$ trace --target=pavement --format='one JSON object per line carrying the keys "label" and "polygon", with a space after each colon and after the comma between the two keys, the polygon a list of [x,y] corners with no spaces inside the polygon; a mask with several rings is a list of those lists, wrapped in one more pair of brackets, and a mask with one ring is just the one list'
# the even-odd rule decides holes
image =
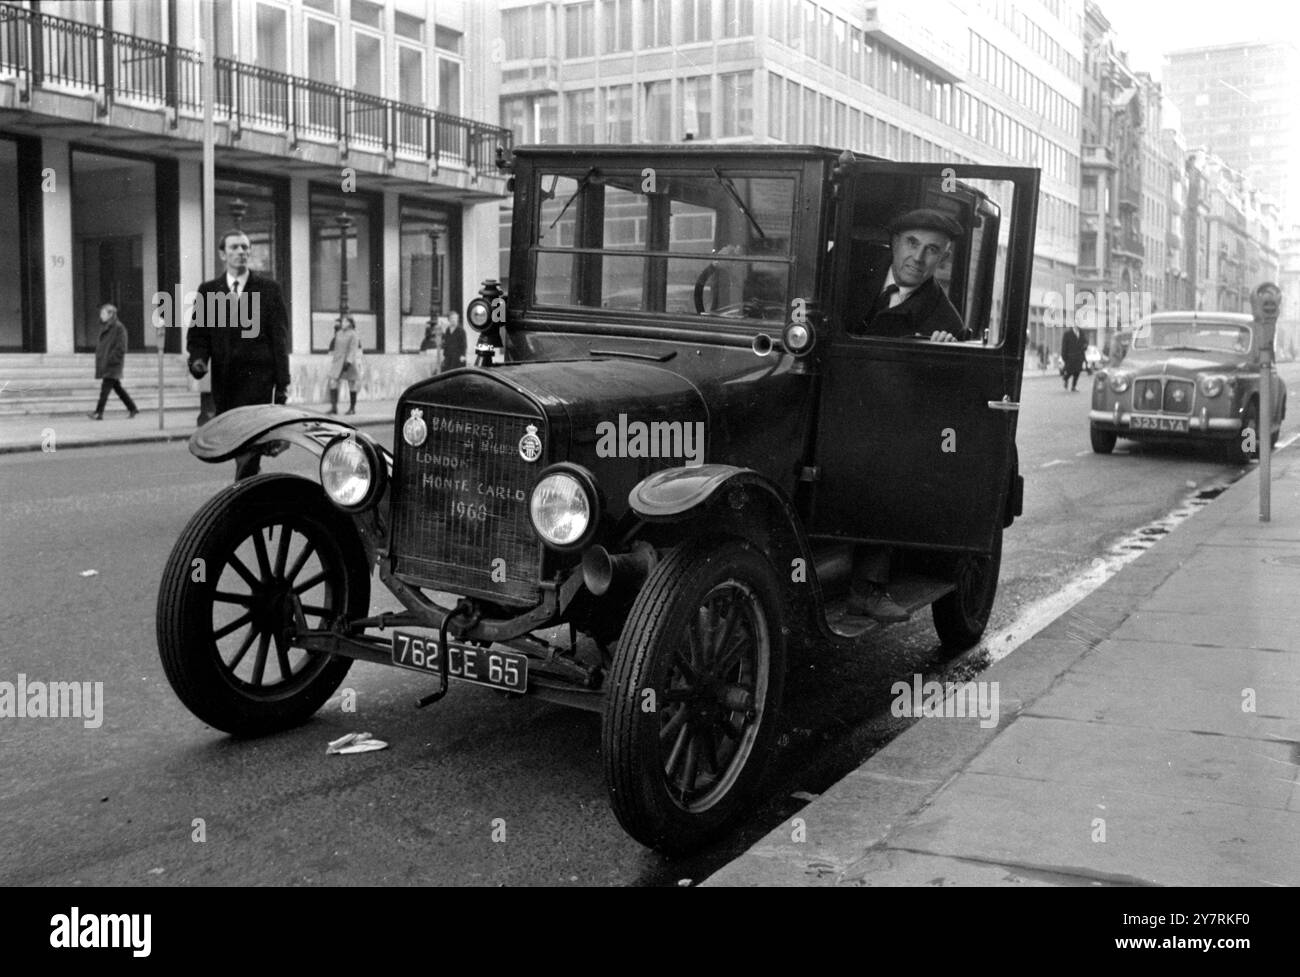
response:
{"label": "pavement", "polygon": [[[110,404],[102,421],[92,420],[84,414],[30,415],[0,416],[0,454],[114,444],[133,444],[166,441],[187,440],[196,429],[197,409],[166,411],[160,429],[158,411],[143,412],[131,420],[120,405]],[[341,408],[340,419],[349,420],[359,427],[392,425],[397,400],[358,401],[356,415],[346,416],[346,407]],[[328,404],[300,405],[326,412]]]}
{"label": "pavement", "polygon": [[990,708],[997,687],[997,723],[950,708],[917,721],[858,768],[703,883],[712,886],[1098,886],[1300,886],[1300,511],[1300,450],[1291,447],[1273,455],[1271,522],[1260,521],[1258,466],[1004,659],[976,676]]}

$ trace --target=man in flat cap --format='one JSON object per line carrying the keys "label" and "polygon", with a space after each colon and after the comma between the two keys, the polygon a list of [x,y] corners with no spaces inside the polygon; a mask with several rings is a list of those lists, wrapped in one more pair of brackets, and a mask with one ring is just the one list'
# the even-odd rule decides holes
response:
{"label": "man in flat cap", "polygon": [[935,272],[951,251],[952,242],[963,233],[956,221],[933,209],[915,209],[900,216],[890,223],[892,262],[882,288],[864,319],[864,333],[874,336],[913,338],[926,338],[933,341],[948,342],[970,339],[970,334],[956,309],[933,278]]}

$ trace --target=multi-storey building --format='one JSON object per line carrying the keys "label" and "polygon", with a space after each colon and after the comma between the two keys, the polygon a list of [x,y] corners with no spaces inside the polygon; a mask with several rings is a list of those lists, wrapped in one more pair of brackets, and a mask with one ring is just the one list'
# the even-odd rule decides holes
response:
{"label": "multi-storey building", "polygon": [[1276,347],[1280,355],[1293,359],[1300,354],[1300,223],[1292,223],[1281,237],[1279,243],[1279,276],[1277,281],[1284,295],[1280,314]]}
{"label": "multi-storey building", "polygon": [[[0,351],[66,355],[95,348],[97,305],[110,300],[118,306],[133,349],[154,348],[158,335],[148,326],[154,293],[191,289],[220,269],[203,265],[204,243],[238,225],[252,238],[255,266],[279,279],[290,302],[295,396],[310,397],[319,380],[336,313],[345,259],[350,305],[366,350],[388,355],[417,350],[429,316],[460,306],[466,292],[496,269],[496,209],[505,189],[492,157],[511,135],[494,124],[499,102],[489,40],[497,36],[495,6],[464,0],[215,0],[215,36],[209,38],[198,0],[81,1],[0,4],[0,222],[16,230],[17,245],[0,250]],[[215,222],[203,228],[202,148],[204,103],[211,105],[215,124]],[[399,385],[405,375],[400,356],[371,370],[371,385]],[[209,39],[215,55],[215,90],[204,91],[201,51]],[[184,348],[180,328],[162,332],[167,352]]]}
{"label": "multi-storey building", "polygon": [[[676,142],[692,140],[823,144],[904,161],[1004,163],[1043,167],[1031,316],[1040,323],[1051,294],[1061,295],[1074,276],[1077,253],[1080,8],[1077,0],[1051,0],[1015,5],[1004,0],[945,0],[923,8],[891,0],[869,3],[822,0],[500,0],[502,36],[501,120],[520,142]],[[509,227],[502,224],[503,261]]]}
{"label": "multi-storey building", "polygon": [[1250,179],[1207,151],[1198,148],[1187,157],[1188,199],[1185,224],[1187,247],[1196,257],[1191,285],[1196,297],[1196,308],[1214,311],[1250,312],[1250,292],[1263,281],[1278,282],[1282,271],[1280,246],[1282,240],[1280,216],[1276,203],[1253,187]]}
{"label": "multi-storey building", "polygon": [[1181,50],[1168,55],[1163,77],[1166,91],[1181,112],[1186,139],[1190,147],[1203,146],[1249,177],[1257,187],[1274,197],[1292,222],[1300,217],[1300,199],[1295,188],[1300,181],[1300,90],[1300,48],[1293,39],[1236,43]]}

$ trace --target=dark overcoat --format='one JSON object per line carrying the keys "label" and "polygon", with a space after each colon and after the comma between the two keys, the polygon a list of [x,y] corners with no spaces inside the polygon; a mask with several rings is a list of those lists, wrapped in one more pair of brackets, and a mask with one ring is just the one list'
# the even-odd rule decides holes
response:
{"label": "dark overcoat", "polygon": [[[204,320],[202,325],[195,324],[200,313],[197,307],[186,336],[189,360],[207,360],[211,374],[213,402],[217,413],[239,406],[270,403],[278,392],[286,391],[290,383],[289,360],[289,329],[287,309],[279,286],[274,280],[251,271],[239,299],[242,309],[228,304],[225,325],[209,322],[206,310],[214,306],[206,298],[211,295],[230,302],[226,273],[202,284],[198,291],[198,303],[202,304]],[[240,311],[244,321],[252,323],[249,328],[240,328]]]}

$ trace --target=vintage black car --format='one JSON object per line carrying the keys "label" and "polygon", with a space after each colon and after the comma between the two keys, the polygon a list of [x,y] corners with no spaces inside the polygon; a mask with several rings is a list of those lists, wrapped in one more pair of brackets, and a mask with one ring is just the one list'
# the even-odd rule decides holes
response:
{"label": "vintage black car", "polygon": [[[466,681],[603,713],[603,763],[613,811],[633,837],[666,851],[690,850],[717,836],[751,795],[774,743],[788,657],[795,649],[869,648],[876,622],[845,612],[855,544],[887,545],[893,551],[892,594],[912,611],[930,606],[940,642],[953,650],[979,642],[996,595],[1003,531],[1022,510],[1015,444],[1037,197],[1037,169],[889,163],[817,147],[522,147],[504,161],[515,191],[508,290],[489,282],[466,316],[482,333],[476,366],[447,372],[405,390],[394,417],[395,455],[341,421],[288,406],[237,408],[195,434],[190,450],[209,463],[293,442],[320,455],[320,482],[268,472],[224,489],[197,513],[174,548],[161,585],[156,626],[163,664],[176,693],[203,722],[236,735],[265,733],[303,722],[335,692],[354,658],[414,669],[432,685],[425,703]],[[889,219],[919,206],[942,211],[963,229],[937,276],[974,338],[960,343],[863,335],[862,323],[890,264]],[[406,610],[372,615],[369,590],[375,572]]]}
{"label": "vintage black car", "polygon": [[[1090,438],[1094,452],[1110,454],[1118,438],[1162,442],[1196,442],[1219,446],[1232,463],[1242,464],[1257,456],[1260,405],[1261,331],[1250,315],[1225,312],[1175,311],[1150,314],[1141,320],[1132,335],[1130,349],[1120,362],[1105,368],[1094,378],[1090,413]],[[1276,443],[1286,409],[1286,387],[1279,377],[1273,383],[1270,443]]]}

